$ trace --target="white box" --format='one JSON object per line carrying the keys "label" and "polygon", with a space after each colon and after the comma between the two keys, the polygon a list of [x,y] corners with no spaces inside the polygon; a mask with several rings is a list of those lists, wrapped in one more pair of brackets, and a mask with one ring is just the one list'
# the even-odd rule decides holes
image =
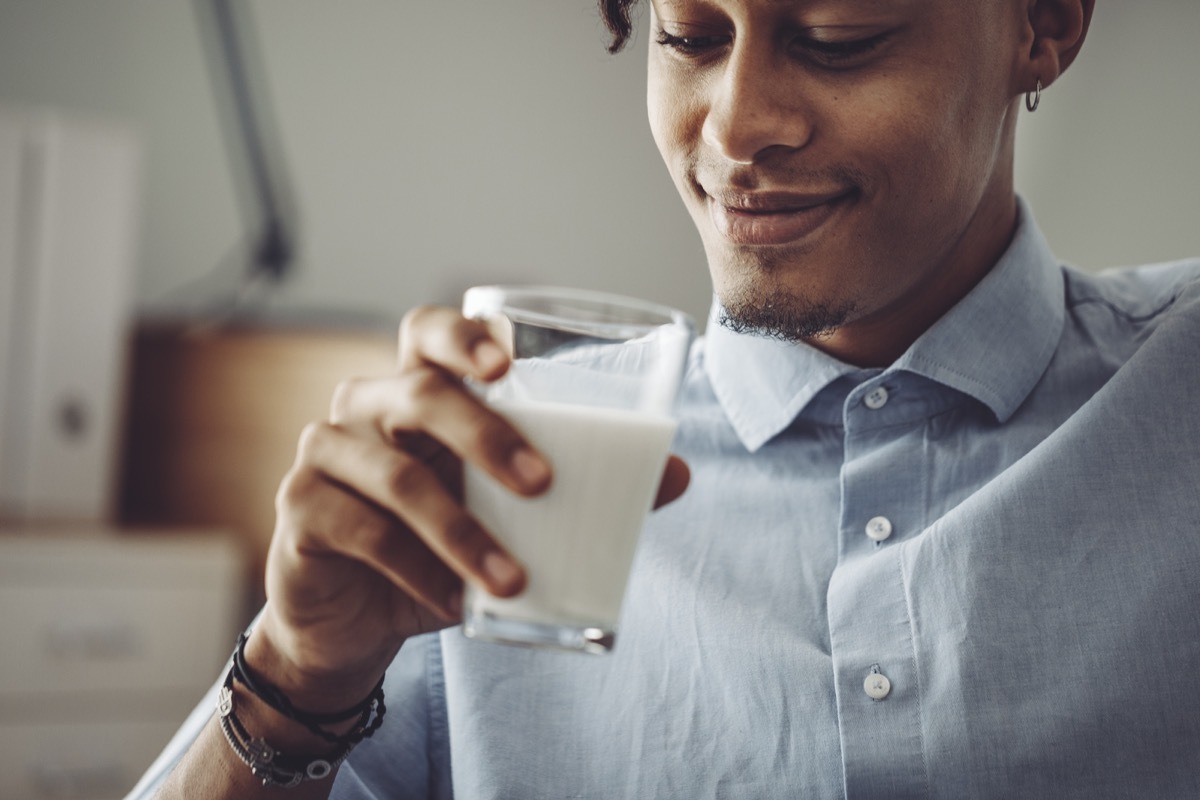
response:
{"label": "white box", "polygon": [[100,526],[66,526],[38,523],[0,532],[0,800],[117,800],[129,791],[219,675],[245,622],[245,560],[233,536],[223,531],[163,529],[132,535]]}
{"label": "white box", "polygon": [[114,502],[131,287],[136,250],[141,151],[137,135],[122,125],[49,111],[0,110],[0,517],[103,520],[110,515]]}

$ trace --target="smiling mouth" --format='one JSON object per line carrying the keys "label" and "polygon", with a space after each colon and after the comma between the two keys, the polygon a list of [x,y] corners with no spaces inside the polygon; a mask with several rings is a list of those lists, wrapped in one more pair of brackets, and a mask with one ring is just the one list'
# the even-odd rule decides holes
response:
{"label": "smiling mouth", "polygon": [[751,246],[769,246],[796,243],[810,236],[827,223],[855,194],[854,190],[815,194],[773,193],[732,194],[718,197],[706,193],[706,201],[711,219],[718,233],[733,244]]}

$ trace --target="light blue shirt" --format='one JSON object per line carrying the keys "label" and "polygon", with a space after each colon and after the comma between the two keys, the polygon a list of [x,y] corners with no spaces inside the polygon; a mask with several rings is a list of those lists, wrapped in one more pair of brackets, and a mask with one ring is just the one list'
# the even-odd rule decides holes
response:
{"label": "light blue shirt", "polygon": [[[676,450],[691,464],[693,479],[686,496],[647,520],[614,653],[605,657],[539,652],[466,640],[457,628],[407,642],[387,679],[389,715],[381,731],[357,749],[336,779],[337,798],[992,798],[1196,798],[1200,784],[1200,260],[1093,276],[1060,265],[1022,206],[1022,224],[1006,255],[975,289],[886,370],[852,368],[808,347],[731,333],[711,324],[690,365]],[[156,769],[167,768],[210,711],[203,706]]]}

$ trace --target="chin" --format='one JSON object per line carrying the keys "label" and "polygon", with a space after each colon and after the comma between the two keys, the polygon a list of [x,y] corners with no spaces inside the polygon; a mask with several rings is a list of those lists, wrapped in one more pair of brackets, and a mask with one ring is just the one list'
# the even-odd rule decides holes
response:
{"label": "chin", "polygon": [[800,289],[782,281],[776,265],[774,273],[769,267],[740,265],[732,269],[726,265],[720,278],[714,278],[715,293],[721,306],[720,324],[734,331],[789,341],[805,341],[832,333],[854,317],[858,306],[852,299],[835,293]]}

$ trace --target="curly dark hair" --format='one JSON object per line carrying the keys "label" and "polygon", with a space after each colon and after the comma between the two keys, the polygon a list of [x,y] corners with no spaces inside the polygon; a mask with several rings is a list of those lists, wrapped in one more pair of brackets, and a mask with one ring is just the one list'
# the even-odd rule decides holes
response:
{"label": "curly dark hair", "polygon": [[597,0],[602,17],[612,36],[612,40],[608,48],[609,52],[614,54],[620,51],[627,42],[632,32],[631,11],[636,4],[638,0]]}

